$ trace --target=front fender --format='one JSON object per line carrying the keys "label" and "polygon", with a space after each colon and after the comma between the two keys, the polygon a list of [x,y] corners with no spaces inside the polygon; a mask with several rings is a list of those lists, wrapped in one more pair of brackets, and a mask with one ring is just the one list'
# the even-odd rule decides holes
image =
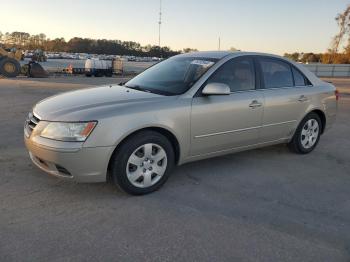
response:
{"label": "front fender", "polygon": [[123,110],[123,114],[118,115],[99,120],[97,126],[83,146],[84,147],[117,147],[125,138],[138,131],[147,128],[161,128],[171,133],[177,139],[180,149],[179,164],[189,154],[190,146],[190,99],[179,99],[169,103],[161,105],[158,105],[156,109],[149,104],[145,105],[142,112],[136,110],[133,112]]}

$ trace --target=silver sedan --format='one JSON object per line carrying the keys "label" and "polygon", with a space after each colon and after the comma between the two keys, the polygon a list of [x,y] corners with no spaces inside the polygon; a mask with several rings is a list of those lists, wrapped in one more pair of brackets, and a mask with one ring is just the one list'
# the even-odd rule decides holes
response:
{"label": "silver sedan", "polygon": [[35,165],[50,174],[80,182],[102,182],[110,179],[128,193],[135,194],[145,194],[156,190],[162,186],[169,176],[173,167],[188,162],[260,147],[283,143],[287,144],[295,152],[301,154],[310,153],[316,147],[321,135],[332,125],[336,116],[338,95],[334,86],[319,79],[301,65],[277,56],[257,53],[237,52],[198,52],[176,56],[159,63],[122,85],[99,87],[65,93],[44,100],[36,104],[26,119],[24,131],[24,139],[31,158]]}

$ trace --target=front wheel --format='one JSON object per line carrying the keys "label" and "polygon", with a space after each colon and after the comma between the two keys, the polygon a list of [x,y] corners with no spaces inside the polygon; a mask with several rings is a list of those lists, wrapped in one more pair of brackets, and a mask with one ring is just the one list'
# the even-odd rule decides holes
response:
{"label": "front wheel", "polygon": [[167,138],[157,132],[151,131],[144,131],[134,135],[121,144],[111,159],[111,173],[114,183],[116,184],[128,193],[135,195],[140,195],[150,193],[160,188],[167,180],[175,162],[174,151],[172,145]]}
{"label": "front wheel", "polygon": [[319,141],[321,133],[322,127],[322,123],[319,117],[316,113],[310,113],[302,120],[297,129],[291,141],[288,145],[291,150],[299,154],[305,154],[309,153],[315,149]]}

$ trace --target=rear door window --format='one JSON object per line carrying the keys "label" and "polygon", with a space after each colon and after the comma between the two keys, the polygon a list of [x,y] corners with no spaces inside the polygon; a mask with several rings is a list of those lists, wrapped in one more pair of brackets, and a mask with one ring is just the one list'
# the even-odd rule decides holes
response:
{"label": "rear door window", "polygon": [[265,88],[273,88],[292,87],[294,86],[293,77],[291,67],[288,63],[283,62],[276,59],[264,58],[259,58],[259,60],[263,76],[263,79]]}

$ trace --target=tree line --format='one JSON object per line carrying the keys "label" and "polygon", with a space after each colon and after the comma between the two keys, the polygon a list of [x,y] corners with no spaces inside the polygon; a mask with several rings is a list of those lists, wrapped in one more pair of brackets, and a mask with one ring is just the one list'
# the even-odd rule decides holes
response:
{"label": "tree line", "polygon": [[175,51],[168,47],[161,47],[154,45],[149,45],[143,46],[139,43],[131,41],[112,40],[102,39],[95,39],[75,37],[67,41],[63,38],[59,38],[51,39],[47,38],[45,34],[31,35],[25,32],[15,32],[3,34],[0,31],[0,43],[6,48],[14,48],[12,47],[20,48],[24,50],[30,50],[41,49],[45,51],[56,52],[83,53],[95,54],[118,55],[140,56],[145,57],[161,57],[165,58],[184,52],[188,52],[195,49],[186,48],[182,51]]}
{"label": "tree line", "polygon": [[334,36],[329,49],[324,53],[315,54],[313,53],[297,53],[299,52],[291,53],[287,53],[283,55],[295,61],[305,63],[313,63],[336,64],[350,64],[350,5],[348,5],[344,11],[336,16],[335,20],[337,24],[339,29],[338,33]]}
{"label": "tree line", "polygon": [[286,53],[285,52],[284,57],[286,57],[297,62],[306,63],[313,63],[334,64],[350,64],[350,48],[346,48],[346,51],[339,53],[333,53],[329,50],[325,53],[301,53],[297,52],[291,53]]}
{"label": "tree line", "polygon": [[[131,41],[127,41],[100,39],[95,39],[75,37],[66,42],[64,38],[48,39],[45,34],[31,35],[25,32],[15,32],[2,34],[0,30],[0,41],[6,48],[10,48],[14,47],[28,50],[41,49],[45,51],[58,52],[81,53],[116,55],[123,55],[151,57],[162,57],[166,58],[181,53],[185,53],[198,50],[189,48],[185,48],[181,51],[176,51],[172,50],[168,47],[161,47],[154,45],[149,45],[143,46],[139,43]],[[297,52],[291,53],[285,53],[284,56],[298,62],[307,63],[342,64],[350,64],[350,4],[343,12],[337,15],[335,19],[338,25],[339,31],[333,38],[329,49],[324,53],[301,53]],[[236,50],[234,47],[229,50]]]}

